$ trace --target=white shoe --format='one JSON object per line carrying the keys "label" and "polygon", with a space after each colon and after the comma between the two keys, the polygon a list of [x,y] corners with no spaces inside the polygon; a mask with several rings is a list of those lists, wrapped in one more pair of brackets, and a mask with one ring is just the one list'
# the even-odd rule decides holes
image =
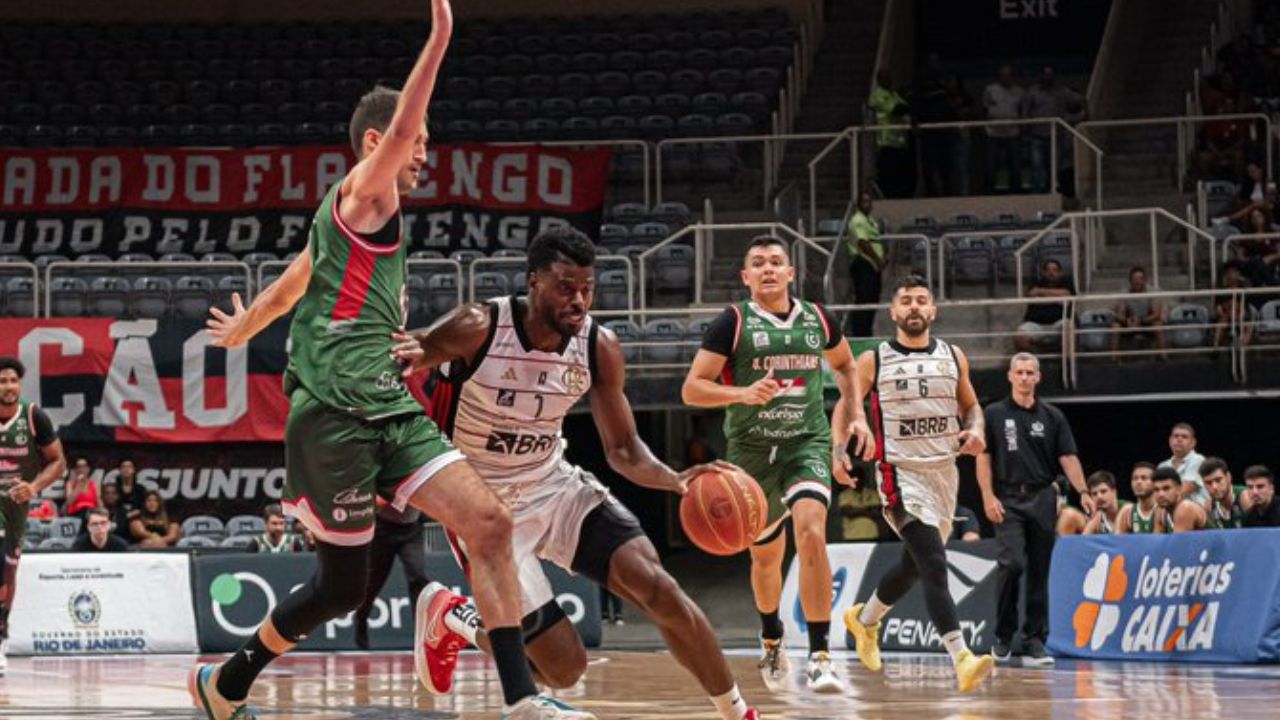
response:
{"label": "white shoe", "polygon": [[253,720],[257,717],[253,710],[244,702],[234,703],[222,697],[218,692],[216,686],[217,667],[211,664],[197,664],[190,672],[188,678],[188,690],[194,706],[202,710],[207,720]]}
{"label": "white shoe", "polygon": [[819,651],[811,654],[809,660],[806,675],[808,689],[816,693],[839,693],[844,691],[844,684],[836,674],[828,653],[824,651]]}
{"label": "white shoe", "polygon": [[560,701],[545,695],[537,695],[526,698],[503,712],[501,716],[502,720],[597,720],[596,716],[588,712],[578,710]]}
{"label": "white shoe", "polygon": [[782,639],[773,640],[761,639],[763,653],[758,665],[765,684],[771,688],[784,684],[791,671],[784,644]]}
{"label": "white shoe", "polygon": [[7,662],[8,642],[7,638],[0,641],[0,677],[3,677],[7,671]]}

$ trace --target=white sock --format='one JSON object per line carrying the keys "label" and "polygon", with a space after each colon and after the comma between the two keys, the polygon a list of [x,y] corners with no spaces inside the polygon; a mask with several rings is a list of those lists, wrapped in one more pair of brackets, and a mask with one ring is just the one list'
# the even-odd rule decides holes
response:
{"label": "white sock", "polygon": [[868,627],[877,623],[888,613],[892,606],[886,605],[879,599],[877,594],[873,592],[872,596],[868,600],[865,604],[859,616],[859,622]]}
{"label": "white sock", "polygon": [[748,707],[740,693],[736,683],[728,692],[711,698],[723,720],[741,720],[746,717]]}
{"label": "white sock", "polygon": [[961,630],[954,630],[942,636],[943,643],[953,662],[957,662],[960,654],[967,649],[967,644],[964,638]]}
{"label": "white sock", "polygon": [[445,617],[445,624],[448,629],[463,636],[473,645],[477,644],[477,635],[481,626],[480,617],[475,607],[469,603],[464,603],[450,609]]}

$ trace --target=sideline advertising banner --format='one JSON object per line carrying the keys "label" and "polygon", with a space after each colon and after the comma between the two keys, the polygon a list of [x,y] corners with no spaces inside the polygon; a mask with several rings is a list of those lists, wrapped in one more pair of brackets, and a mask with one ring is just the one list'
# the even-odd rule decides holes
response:
{"label": "sideline advertising banner", "polygon": [[1050,648],[1055,654],[1098,659],[1169,660],[1250,663],[1280,661],[1280,529],[1214,530],[1170,535],[1084,536],[1062,539],[1055,545],[1050,574]]}
{"label": "sideline advertising banner", "polygon": [[[237,649],[279,602],[311,576],[316,562],[313,553],[268,555],[240,554],[196,555],[192,557],[196,622],[201,652],[231,652]],[[412,649],[414,628],[413,605],[398,563],[380,594],[370,615],[369,634],[371,649]],[[580,576],[572,576],[544,562],[557,599],[589,647],[597,647],[601,642],[600,606],[596,584]],[[323,624],[299,645],[302,650],[355,650],[351,615]],[[470,594],[461,571],[449,555],[427,554],[427,576],[465,594]]]}
{"label": "sideline advertising banner", "polygon": [[[996,589],[996,542],[990,539],[973,542],[950,542],[947,547],[949,590],[957,605],[963,634],[970,647],[977,652],[988,652],[994,641]],[[901,542],[829,544],[827,549],[833,576],[833,625],[844,638],[845,646],[852,649],[853,643],[839,618],[848,607],[869,597],[883,575],[899,562],[902,550]],[[943,652],[941,638],[929,617],[921,591],[917,585],[882,620],[881,647],[886,650]],[[785,579],[781,607],[790,632],[804,634],[807,628],[799,598],[798,563],[793,561]]]}
{"label": "sideline advertising banner", "polygon": [[16,600],[10,619],[10,652],[19,655],[163,653],[193,653],[198,649],[193,610],[188,556],[184,553],[33,553],[24,556],[19,565]]}
{"label": "sideline advertising banner", "polygon": [[[44,254],[131,253],[273,252],[282,255],[304,248],[310,223],[323,197],[354,163],[350,149],[342,145],[256,148],[100,148],[12,149],[0,162],[0,254],[40,255]],[[549,224],[569,224],[596,237],[610,172],[611,150],[517,145],[429,145],[417,188],[405,198],[403,237],[414,250],[526,248],[528,240]]]}

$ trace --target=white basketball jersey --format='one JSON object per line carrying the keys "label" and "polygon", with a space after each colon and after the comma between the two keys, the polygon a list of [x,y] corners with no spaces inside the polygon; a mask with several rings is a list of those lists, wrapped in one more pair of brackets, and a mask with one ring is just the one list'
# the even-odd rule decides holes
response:
{"label": "white basketball jersey", "polygon": [[452,441],[482,478],[507,502],[514,505],[522,496],[527,500],[543,489],[537,486],[552,476],[556,477],[563,455],[562,432],[563,419],[572,406],[591,388],[593,344],[596,333],[593,319],[588,316],[579,332],[566,340],[558,351],[549,352],[532,348],[522,328],[513,322],[512,297],[493,299],[491,338],[465,376],[452,381],[462,383],[452,415]]}
{"label": "white basketball jersey", "polygon": [[956,393],[959,382],[959,365],[951,346],[944,341],[934,338],[927,349],[911,350],[895,342],[882,342],[877,349],[877,369],[872,401],[873,422],[882,448],[880,461],[894,465],[929,465],[954,460],[959,451],[958,434],[961,429]]}

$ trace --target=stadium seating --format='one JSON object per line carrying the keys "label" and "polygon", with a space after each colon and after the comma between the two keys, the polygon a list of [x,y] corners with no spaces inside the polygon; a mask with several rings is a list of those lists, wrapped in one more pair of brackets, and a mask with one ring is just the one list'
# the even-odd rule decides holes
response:
{"label": "stadium seating", "polygon": [[1110,349],[1112,329],[1116,322],[1115,313],[1110,310],[1103,309],[1081,311],[1078,318],[1079,331],[1077,335],[1078,349],[1083,352],[1103,352]]}
{"label": "stadium seating", "polygon": [[225,529],[223,522],[217,517],[209,515],[197,515],[186,518],[181,526],[184,537],[199,536],[222,538]]}
{"label": "stadium seating", "polygon": [[259,534],[265,531],[265,522],[261,517],[254,515],[237,515],[228,519],[225,525],[224,530],[228,536],[247,535],[254,535]]}

